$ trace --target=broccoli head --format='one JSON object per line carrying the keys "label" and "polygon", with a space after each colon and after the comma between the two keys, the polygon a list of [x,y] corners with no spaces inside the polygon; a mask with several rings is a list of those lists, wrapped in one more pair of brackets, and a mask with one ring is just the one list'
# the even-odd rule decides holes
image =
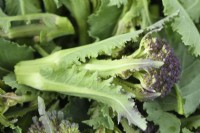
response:
{"label": "broccoli head", "polygon": [[181,71],[180,63],[173,50],[167,42],[159,39],[158,38],[146,37],[141,42],[139,49],[133,53],[131,57],[134,58],[141,58],[150,59],[163,62],[162,66],[158,68],[154,68],[150,69],[147,71],[138,71],[133,74],[133,76],[140,80],[141,86],[146,90],[150,92],[160,92],[162,97],[168,94],[173,86],[179,79]]}

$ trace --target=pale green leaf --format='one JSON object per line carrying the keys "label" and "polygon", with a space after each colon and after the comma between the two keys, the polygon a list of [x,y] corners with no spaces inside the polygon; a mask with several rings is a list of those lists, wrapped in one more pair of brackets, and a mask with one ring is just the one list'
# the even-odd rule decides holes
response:
{"label": "pale green leaf", "polygon": [[199,70],[200,66],[200,59],[192,57],[187,51],[185,47],[180,44],[181,45],[176,45],[176,47],[174,48],[180,60],[182,68],[182,72],[180,80],[178,84],[178,86],[180,90],[181,95],[185,102],[184,103],[184,113],[187,117],[188,116],[194,112],[199,105],[200,103],[200,97],[199,99],[200,92],[199,88],[200,76]]}
{"label": "pale green leaf", "polygon": [[6,9],[5,9],[8,15],[13,15],[11,16],[18,15],[23,15],[33,13],[37,13],[41,12],[40,3],[40,1],[38,0],[31,0],[33,1],[27,0],[15,0],[15,2],[12,1],[14,0],[7,0],[5,1],[6,7]]}
{"label": "pale green leaf", "polygon": [[52,91],[74,96],[82,97],[96,100],[105,104],[112,107],[113,111],[116,111],[118,115],[118,121],[120,121],[122,117],[126,118],[130,124],[134,124],[144,130],[146,129],[146,121],[137,110],[132,100],[130,100],[131,96],[122,94],[120,91],[122,87],[112,84],[112,79],[102,80],[98,77],[97,73],[90,74],[89,72],[83,70],[80,72],[75,66],[71,69],[64,66],[60,64],[55,70],[50,65],[49,67],[41,63],[39,68],[28,70],[25,71],[24,67],[27,67],[28,62],[24,62],[25,64],[21,63],[16,67],[15,71],[17,76],[17,80],[20,84],[24,84],[40,90],[47,91]]}
{"label": "pale green leaf", "polygon": [[159,132],[162,133],[180,133],[180,127],[181,123],[179,119],[174,115],[170,113],[163,111],[158,102],[145,102],[144,105],[144,109],[146,109],[148,116],[147,115],[147,120],[151,121],[155,124],[159,126]]}
{"label": "pale green leaf", "polygon": [[180,2],[186,10],[187,12],[194,21],[198,23],[200,18],[200,7],[199,9],[200,5],[200,0],[180,0]]}
{"label": "pale green leaf", "polygon": [[103,40],[99,42],[97,42],[87,45],[79,47],[72,48],[56,52],[45,58],[38,60],[37,59],[38,63],[44,60],[50,63],[54,63],[56,64],[60,63],[67,66],[75,63],[76,64],[80,64],[80,62],[86,62],[86,58],[90,59],[91,58],[95,58],[101,55],[104,55],[115,56],[119,54],[118,52],[123,49],[126,45],[126,42],[135,41],[137,41],[138,38],[141,33],[143,33],[143,30],[138,30],[140,31],[133,32],[126,34],[120,35]]}
{"label": "pale green leaf", "polygon": [[192,132],[188,129],[187,128],[183,128],[182,131],[182,133],[194,133]]}
{"label": "pale green leaf", "polygon": [[[178,0],[163,0],[164,10],[165,15],[170,15],[178,10],[179,10],[179,17],[176,18],[172,24],[173,30],[178,32],[182,36],[182,40],[186,46],[188,46],[192,53],[196,56],[200,55],[200,35],[197,28],[196,27],[186,10],[180,3]],[[189,26],[189,30],[188,28]]]}

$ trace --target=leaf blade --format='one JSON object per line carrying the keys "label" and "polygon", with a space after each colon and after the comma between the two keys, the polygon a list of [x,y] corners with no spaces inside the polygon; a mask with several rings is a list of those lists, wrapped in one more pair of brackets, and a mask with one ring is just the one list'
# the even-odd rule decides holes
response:
{"label": "leaf blade", "polygon": [[[178,10],[179,10],[179,17],[175,19],[175,21],[171,24],[173,28],[173,30],[178,32],[178,33],[182,35],[182,40],[186,46],[189,46],[189,50],[191,50],[191,51],[195,56],[199,56],[200,54],[200,35],[195,25],[188,14],[184,8],[178,1],[179,0],[162,0],[163,2],[164,7],[164,11],[165,15],[169,15]],[[188,28],[188,27],[190,27],[189,31]]]}

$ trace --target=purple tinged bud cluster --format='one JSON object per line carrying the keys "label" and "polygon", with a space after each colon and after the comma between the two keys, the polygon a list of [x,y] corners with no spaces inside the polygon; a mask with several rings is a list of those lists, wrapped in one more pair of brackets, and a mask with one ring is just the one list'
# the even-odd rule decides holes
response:
{"label": "purple tinged bud cluster", "polygon": [[[52,126],[53,132],[60,133],[80,133],[79,129],[78,124],[69,122],[68,120],[64,119],[64,115],[63,112],[59,111],[60,112],[54,111],[50,112],[47,112],[48,117],[53,127]],[[46,133],[46,130],[44,125],[44,121],[46,121],[46,119],[44,119],[42,120],[40,116],[40,118],[34,117],[33,118],[33,123],[29,129],[28,128],[28,133]]]}
{"label": "purple tinged bud cluster", "polygon": [[155,68],[148,71],[149,72],[144,75],[144,80],[146,84],[146,89],[151,92],[156,91],[156,92],[160,92],[162,97],[168,94],[171,90],[171,89],[174,85],[179,79],[181,71],[181,66],[179,60],[174,53],[173,49],[164,41],[156,38],[146,38],[148,39],[152,39],[149,41],[149,40],[146,42],[151,42],[150,43],[146,45],[148,47],[149,51],[146,58],[147,58],[159,61],[163,61],[164,63],[160,68],[156,69]]}

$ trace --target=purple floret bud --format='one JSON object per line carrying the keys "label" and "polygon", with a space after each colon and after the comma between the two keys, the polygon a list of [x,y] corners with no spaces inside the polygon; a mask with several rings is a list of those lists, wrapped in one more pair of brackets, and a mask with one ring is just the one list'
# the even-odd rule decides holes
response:
{"label": "purple floret bud", "polygon": [[156,68],[150,69],[147,73],[143,74],[143,81],[142,81],[144,85],[143,86],[144,89],[150,92],[160,92],[162,97],[168,94],[171,90],[171,89],[174,85],[178,81],[180,77],[181,69],[179,60],[174,53],[173,49],[168,45],[165,41],[154,38],[147,37],[146,40],[143,41],[143,47],[149,51],[147,51],[139,56],[141,57],[139,58],[146,58],[158,61],[163,61],[164,63],[160,68]]}

